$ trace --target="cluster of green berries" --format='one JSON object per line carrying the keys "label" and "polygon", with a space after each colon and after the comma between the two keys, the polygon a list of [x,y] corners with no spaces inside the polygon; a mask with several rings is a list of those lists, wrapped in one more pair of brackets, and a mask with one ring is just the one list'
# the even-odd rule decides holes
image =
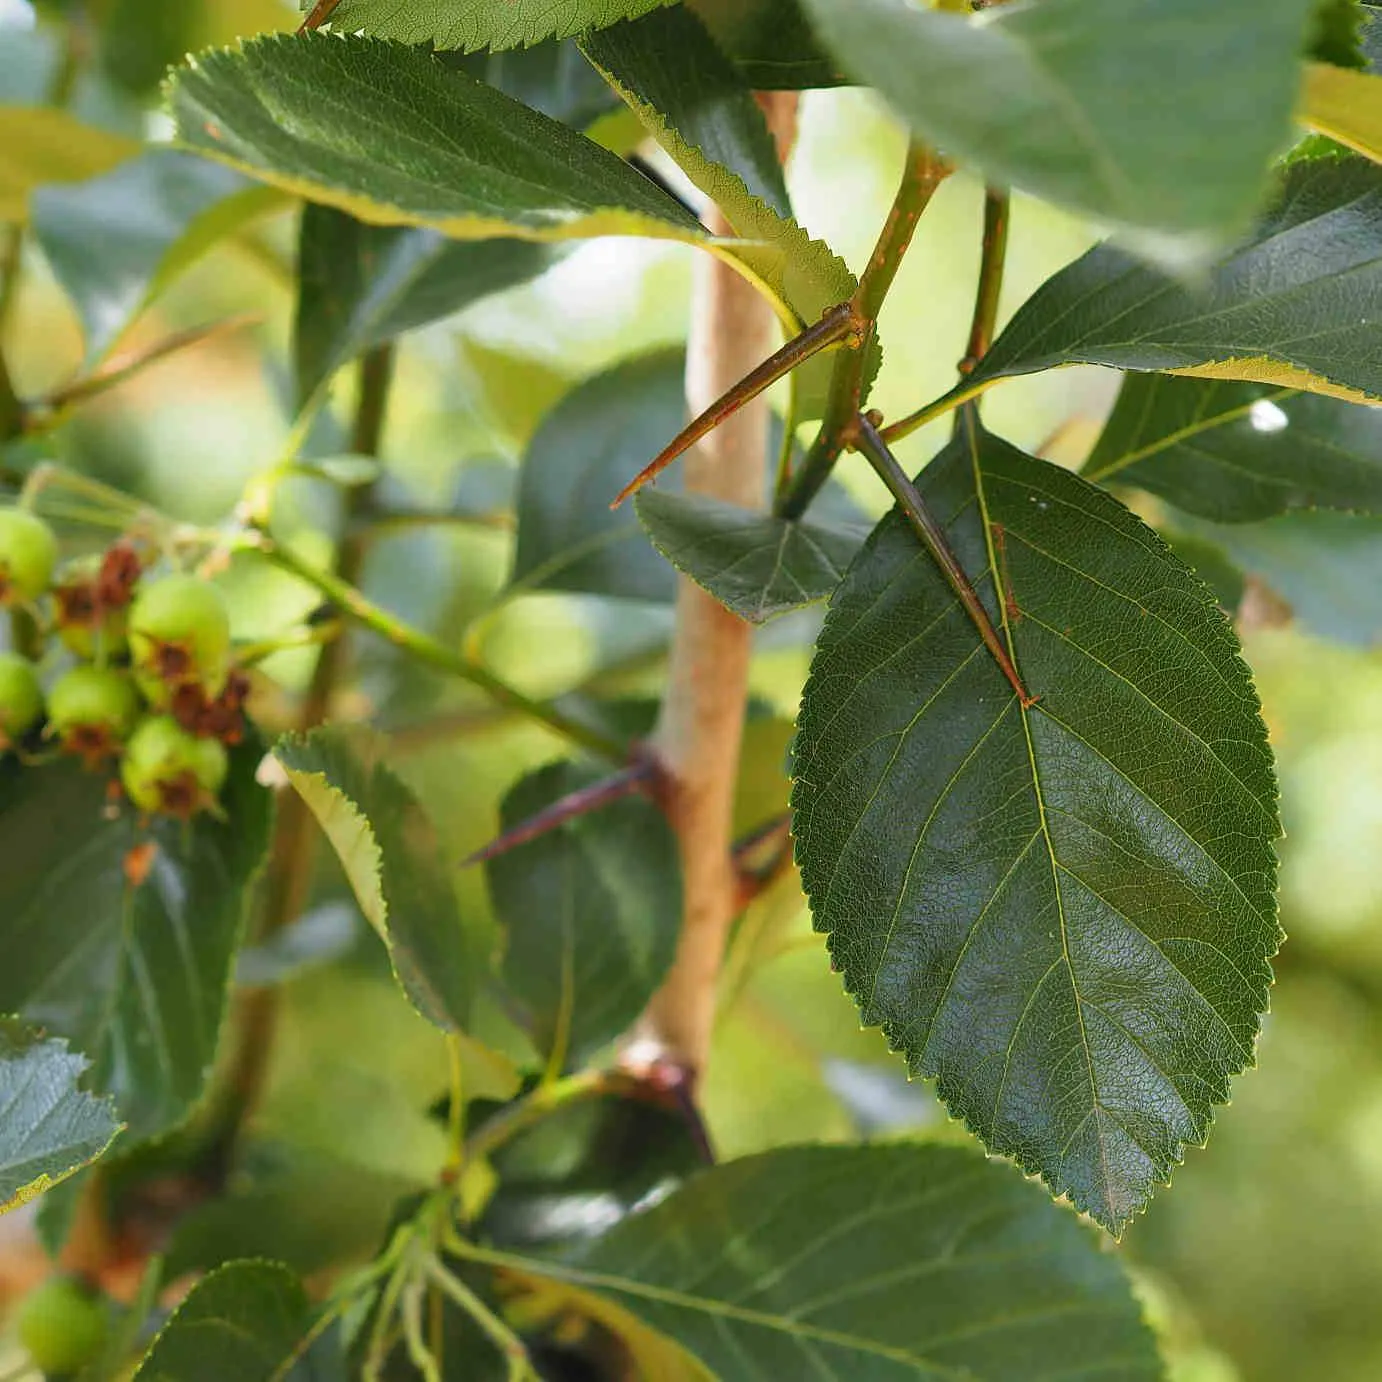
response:
{"label": "cluster of green berries", "polygon": [[41,636],[54,631],[72,661],[44,692],[38,664],[17,652],[0,653],[0,751],[40,747],[46,739],[99,772],[118,763],[120,784],[141,813],[187,817],[214,808],[228,771],[227,747],[242,738],[247,679],[232,666],[229,617],[223,596],[215,585],[187,574],[151,575],[134,545],[122,541],[100,554],[59,565],[56,536],[42,519],[20,508],[0,509],[0,606],[28,613]]}

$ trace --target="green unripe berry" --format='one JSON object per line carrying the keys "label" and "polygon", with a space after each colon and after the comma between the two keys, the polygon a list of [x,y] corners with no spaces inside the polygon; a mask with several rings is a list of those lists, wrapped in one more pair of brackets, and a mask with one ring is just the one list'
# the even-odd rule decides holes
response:
{"label": "green unripe berry", "polygon": [[145,583],[129,611],[129,640],[136,668],[142,679],[154,680],[171,687],[192,683],[200,685],[213,695],[218,694],[228,674],[231,641],[229,616],[224,597],[215,585],[188,575],[177,575]]}
{"label": "green unripe berry", "polygon": [[95,555],[77,558],[63,564],[53,578],[56,628],[63,644],[78,657],[88,661],[122,656],[128,649],[127,631],[128,608],[101,605],[100,586],[103,557]]}
{"label": "green unripe berry", "polygon": [[43,695],[35,668],[30,662],[15,653],[3,652],[0,656],[0,749],[8,747],[19,740],[36,725],[43,715],[44,705]]}
{"label": "green unripe berry", "polygon": [[48,524],[28,511],[15,508],[0,509],[0,603],[7,605],[22,604],[35,600],[48,589],[58,555],[57,539]]}
{"label": "green unripe berry", "polygon": [[217,740],[197,737],[182,728],[172,716],[156,715],[141,720],[127,742],[121,765],[121,780],[131,801],[143,812],[178,816],[186,819],[212,804],[228,773],[228,756],[224,745]]}
{"label": "green unripe berry", "polygon": [[78,666],[64,674],[51,688],[48,699],[48,714],[51,728],[67,751],[79,754],[93,765],[117,751],[137,722],[142,708],[139,696],[129,676],[117,670],[92,666]]}
{"label": "green unripe berry", "polygon": [[80,1282],[66,1276],[54,1276],[35,1288],[20,1304],[16,1318],[16,1334],[35,1365],[48,1377],[60,1377],[76,1373],[95,1358],[107,1340],[110,1324],[109,1312],[103,1300]]}

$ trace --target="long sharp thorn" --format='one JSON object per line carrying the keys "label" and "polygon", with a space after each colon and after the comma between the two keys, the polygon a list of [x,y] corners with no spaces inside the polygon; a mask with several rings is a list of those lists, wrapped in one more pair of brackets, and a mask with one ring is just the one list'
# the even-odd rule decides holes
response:
{"label": "long sharp thorn", "polygon": [[855,422],[857,444],[893,494],[908,520],[934,560],[977,629],[983,642],[1016,693],[1024,710],[1034,704],[1038,698],[1029,694],[1003,642],[968,576],[951,546],[943,528],[935,518],[879,433],[876,414],[857,415]]}
{"label": "long sharp thorn", "polygon": [[571,792],[502,834],[461,862],[463,868],[485,862],[556,829],[567,821],[592,812],[634,793],[650,789],[658,772],[656,762],[649,756],[587,787]]}
{"label": "long sharp thorn", "polygon": [[800,333],[742,379],[695,419],[619,492],[609,507],[616,508],[722,422],[814,354],[860,331],[852,303],[845,302],[828,309],[817,323]]}
{"label": "long sharp thorn", "polygon": [[303,21],[298,30],[298,34],[316,29],[326,22],[341,0],[317,0],[311,11]]}

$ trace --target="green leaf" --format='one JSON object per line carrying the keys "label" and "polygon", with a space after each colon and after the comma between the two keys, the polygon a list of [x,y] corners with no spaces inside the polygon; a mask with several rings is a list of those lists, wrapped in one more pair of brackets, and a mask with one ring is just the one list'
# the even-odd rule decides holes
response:
{"label": "green leaf", "polygon": [[622,107],[620,100],[587,61],[573,40],[543,42],[532,47],[503,51],[488,50],[466,54],[451,53],[444,58],[447,66],[468,72],[541,113],[577,129],[586,130],[599,119]]}
{"label": "green leaf", "polygon": [[1361,45],[1366,16],[1361,0],[1315,0],[1307,51],[1312,58],[1341,67],[1360,68],[1365,66]]}
{"label": "green leaf", "polygon": [[[1145,252],[1177,262],[1201,258],[1245,228],[1260,198],[1270,162],[1290,141],[1301,50],[1313,0],[1125,0],[1050,0],[959,15],[900,0],[803,0],[822,41],[855,77],[877,88],[918,134],[992,180],[1053,200],[1111,226]],[[1252,61],[1242,62],[1246,35],[1251,35]]]}
{"label": "green leaf", "polygon": [[333,725],[279,741],[273,752],[294,787],[318,821],[336,853],[363,912],[388,947],[395,974],[419,1013],[444,1030],[463,1030],[469,1021],[471,1004],[486,969],[475,942],[465,928],[437,833],[413,794],[386,763],[387,740],[366,726]]}
{"label": "green leaf", "polygon": [[579,1305],[621,1332],[629,1319],[682,1346],[705,1369],[649,1372],[646,1376],[706,1376],[734,1382],[751,1378],[849,1378],[853,1382],[1013,1382],[1038,1377],[1052,1381],[1150,1382],[1163,1376],[1152,1338],[1116,1258],[1100,1250],[1090,1231],[1007,1166],[988,1161],[969,1148],[907,1144],[790,1148],[729,1163],[699,1174],[659,1204],[624,1220],[588,1246],[557,1261],[502,1256],[506,1268],[568,1286]]}
{"label": "green leaf", "polygon": [[372,225],[420,225],[466,241],[504,236],[553,243],[606,235],[636,235],[680,241],[712,250],[772,294],[780,315],[794,326],[850,294],[825,291],[818,272],[828,267],[832,283],[853,284],[844,266],[826,252],[811,250],[803,232],[774,216],[759,229],[718,241],[674,197],[605,148],[427,54],[386,42],[319,35],[259,37],[236,50],[205,53],[171,79],[168,100],[183,144],[312,201],[335,206]]}
{"label": "green leaf", "polygon": [[80,181],[96,176],[139,152],[140,146],[134,141],[82,123],[66,112],[52,108],[0,105],[0,222],[25,223],[28,217],[30,194],[38,187],[52,183]]}
{"label": "green leaf", "polygon": [[307,1297],[295,1274],[273,1262],[248,1260],[233,1262],[208,1274],[193,1287],[154,1341],[133,1377],[135,1382],[269,1382],[279,1376],[311,1326],[311,1311]]}
{"label": "green leaf", "polygon": [[339,33],[362,31],[376,37],[400,40],[409,44],[430,44],[439,49],[508,49],[555,37],[566,37],[641,15],[673,0],[563,0],[555,4],[550,0],[341,0],[331,15],[332,28]]}
{"label": "green leaf", "polygon": [[367,350],[409,330],[446,317],[479,300],[536,277],[563,255],[563,247],[510,239],[457,242],[434,230],[371,226],[333,208],[308,204],[304,209],[299,240],[299,292],[295,325],[295,355],[299,407],[337,370]]}
{"label": "green leaf", "polygon": [[689,7],[698,15],[749,86],[759,90],[794,90],[838,86],[845,81],[833,59],[821,48],[802,10],[800,0],[689,0]]}
{"label": "green leaf", "polygon": [[[659,809],[641,796],[633,795],[578,817],[488,861],[486,869],[493,905],[508,933],[503,978],[522,1008],[537,1047],[556,1065],[577,1064],[624,1032],[645,1006],[671,964],[681,919],[680,867],[675,837]],[[506,795],[500,807],[501,830],[508,831],[567,794],[592,785],[602,774],[593,769],[559,761],[521,779]]]}
{"label": "green leaf", "polygon": [[76,307],[84,328],[88,365],[107,354],[144,310],[179,276],[216,244],[251,220],[283,207],[284,197],[227,169],[173,150],[153,150],[89,182],[37,189],[31,200],[31,225],[51,270]]}
{"label": "green leaf", "polygon": [[[980,383],[1077,362],[1226,379],[1242,379],[1363,401],[1382,399],[1382,357],[1373,349],[1378,321],[1382,321],[1382,168],[1352,157],[1298,162],[1287,170],[1278,202],[1247,241],[1199,280],[1176,279],[1140,264],[1113,246],[1100,245],[1051,278],[1021,307],[972,377]],[[1347,310],[1340,309],[1340,293],[1346,283]]]}
{"label": "green leaf", "polygon": [[[106,780],[65,761],[36,768],[6,763],[0,771],[0,1008],[14,1012],[69,1040],[92,1060],[91,1086],[112,1097],[133,1139],[153,1138],[181,1124],[200,1097],[213,1064],[243,917],[269,841],[272,795],[254,781],[260,750],[249,744],[235,753],[223,798],[224,822],[204,814],[189,825],[163,818],[143,827],[129,808],[110,814]],[[128,854],[139,846],[153,846],[147,874],[136,887],[125,872]]]}
{"label": "green leaf", "polygon": [[1366,72],[1332,66],[1318,62],[1307,64],[1299,118],[1306,127],[1375,161],[1382,161],[1382,77]]}
{"label": "green leaf", "polygon": [[[851,297],[857,284],[845,264],[821,241],[811,239],[793,220],[775,145],[750,90],[691,12],[677,7],[585,37],[582,49],[691,180],[719,208],[744,244],[736,249],[739,258],[789,311],[783,321],[790,334],[817,320],[826,309]],[[802,418],[819,416],[824,409],[834,354],[826,350],[794,372]],[[877,371],[877,356],[870,363],[868,379]]]}
{"label": "green leaf", "polygon": [[1207,590],[1140,521],[1098,488],[979,431],[974,421],[922,474],[922,491],[1001,627],[1036,705],[1023,709],[931,560],[896,511],[879,525],[833,599],[802,701],[794,764],[794,838],[813,917],[862,1012],[993,1151],[1008,1155],[1116,1233],[1168,1177],[1187,1143],[1202,1143],[1232,1075],[1249,1064],[1279,939],[1274,892],[1278,822],[1272,761],[1254,690],[1230,627]]}
{"label": "green leaf", "polygon": [[577,386],[549,413],[531,440],[521,468],[516,508],[518,529],[511,588],[562,590],[653,601],[671,601],[675,590],[674,574],[649,543],[631,505],[611,511],[610,500],[684,424],[684,358],[680,351],[665,351],[625,361]]}
{"label": "green leaf", "polygon": [[359,914],[353,905],[338,902],[324,904],[298,917],[257,945],[243,949],[238,956],[236,983],[243,987],[277,985],[339,959],[353,951],[360,939],[363,928]]}
{"label": "green leaf", "polygon": [[638,516],[661,555],[740,617],[756,625],[788,611],[829,597],[867,534],[865,529],[805,521],[788,521],[701,496],[669,494],[647,488],[635,502]]}
{"label": "green leaf", "polygon": [[50,1038],[12,1018],[0,1018],[0,1136],[0,1215],[31,1200],[101,1156],[121,1129],[110,1101],[96,1098],[79,1089],[79,1079],[88,1066],[85,1058],[69,1050],[66,1041]]}
{"label": "green leaf", "polygon": [[1134,485],[1161,496],[1181,509],[1221,522],[1255,521],[1302,507],[1382,512],[1382,413],[1373,408],[1263,384],[1133,374],[1127,376],[1114,409],[1082,472],[1091,481]]}

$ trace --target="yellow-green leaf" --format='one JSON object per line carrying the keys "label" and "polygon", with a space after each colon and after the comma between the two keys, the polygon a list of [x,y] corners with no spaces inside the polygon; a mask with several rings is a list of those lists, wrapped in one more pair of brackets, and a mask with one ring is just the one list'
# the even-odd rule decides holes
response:
{"label": "yellow-green leaf", "polygon": [[137,142],[85,124],[64,111],[34,107],[0,106],[0,222],[24,223],[27,219],[29,194],[36,188],[49,183],[80,181],[98,175],[139,151]]}

